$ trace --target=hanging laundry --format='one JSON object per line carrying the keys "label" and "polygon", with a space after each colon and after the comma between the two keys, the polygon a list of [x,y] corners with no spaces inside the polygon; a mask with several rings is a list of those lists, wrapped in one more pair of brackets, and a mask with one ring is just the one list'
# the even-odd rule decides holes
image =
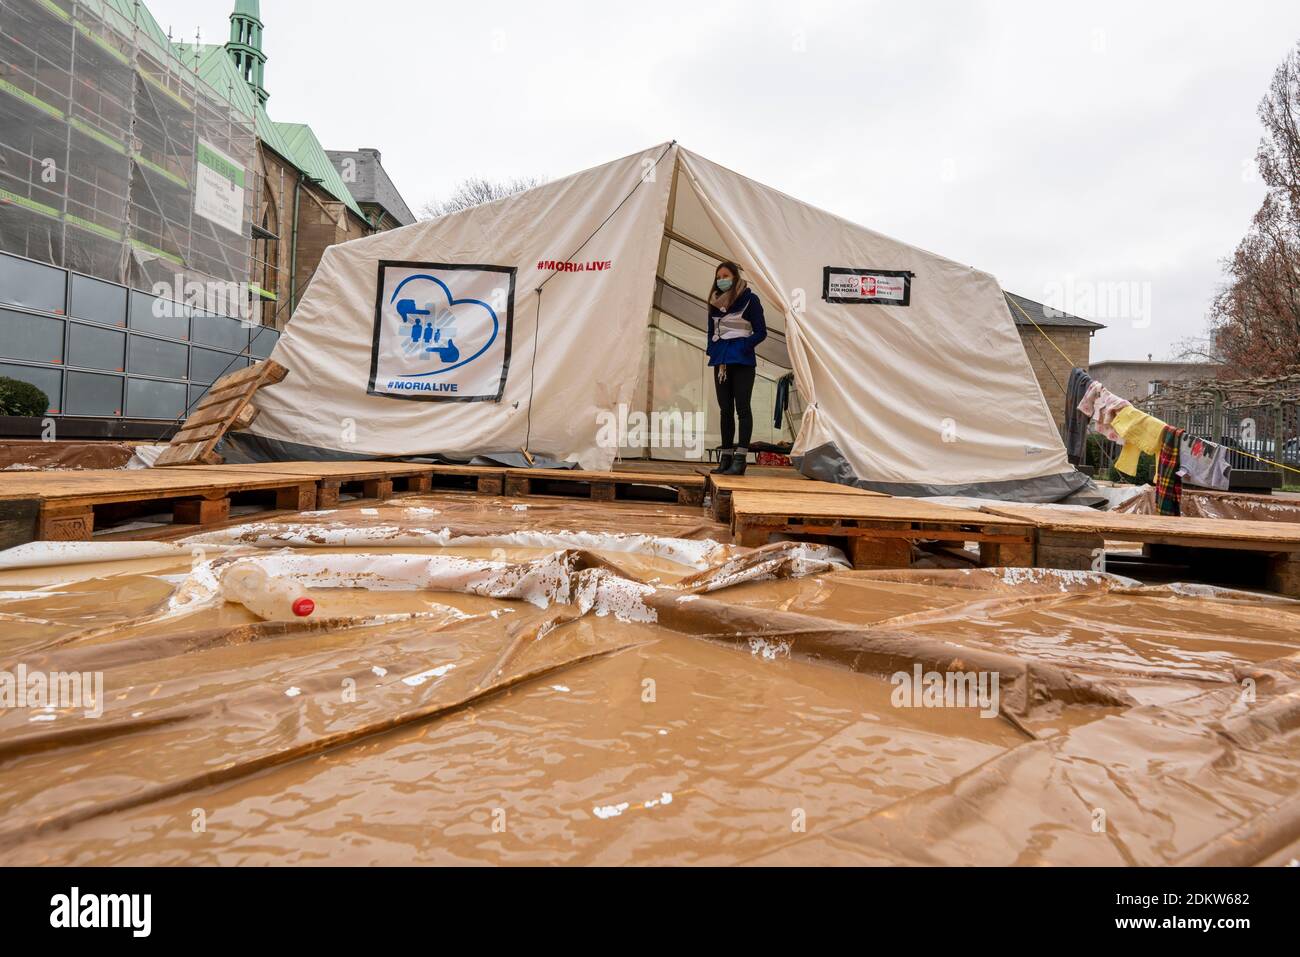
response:
{"label": "hanging laundry", "polygon": [[1231,468],[1229,462],[1229,449],[1215,443],[1193,436],[1183,435],[1180,453],[1181,468],[1180,475],[1187,483],[1201,487],[1225,491],[1229,490]]}
{"label": "hanging laundry", "polygon": [[776,390],[776,397],[774,413],[774,428],[781,429],[784,414],[788,411],[790,394],[794,386],[795,377],[793,373],[787,373],[778,380]]}
{"label": "hanging laundry", "polygon": [[1131,405],[1127,400],[1113,394],[1101,383],[1095,380],[1086,392],[1078,407],[1081,412],[1092,418],[1094,430],[1111,441],[1122,441],[1121,436],[1112,428],[1112,422],[1117,412]]}
{"label": "hanging laundry", "polygon": [[1108,390],[1104,389],[1097,402],[1095,423],[1098,431],[1112,441],[1121,441],[1122,437],[1113,424],[1115,418],[1122,411],[1131,407],[1131,403],[1126,399],[1112,393]]}
{"label": "hanging laundry", "polygon": [[1089,416],[1083,413],[1079,406],[1095,381],[1084,369],[1076,368],[1071,371],[1066,390],[1065,423],[1065,442],[1068,459],[1072,464],[1083,464],[1086,458],[1086,442]]}
{"label": "hanging laundry", "polygon": [[1094,379],[1089,385],[1079,403],[1077,407],[1078,411],[1082,412],[1090,418],[1095,417],[1095,406],[1098,398],[1105,388],[1101,382]]}
{"label": "hanging laundry", "polygon": [[1157,514],[1168,516],[1179,516],[1181,512],[1181,498],[1183,481],[1180,466],[1181,443],[1185,431],[1165,425],[1161,433],[1154,484],[1156,499]]}
{"label": "hanging laundry", "polygon": [[1113,428],[1123,439],[1124,447],[1120,457],[1114,466],[1118,471],[1130,476],[1135,476],[1137,472],[1141,453],[1156,455],[1161,447],[1162,432],[1167,427],[1165,423],[1129,405],[1118,412],[1113,419]]}

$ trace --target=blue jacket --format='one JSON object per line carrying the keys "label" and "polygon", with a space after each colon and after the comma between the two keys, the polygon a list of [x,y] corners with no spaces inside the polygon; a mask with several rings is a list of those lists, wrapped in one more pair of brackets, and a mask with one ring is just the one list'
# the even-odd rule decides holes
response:
{"label": "blue jacket", "polygon": [[708,312],[708,338],[707,351],[710,366],[727,365],[756,366],[755,348],[768,337],[762,304],[752,290],[747,289],[731,307],[728,314],[735,314],[743,311],[744,317],[753,327],[753,335],[746,338],[714,340],[716,320],[723,317],[724,313],[710,304]]}

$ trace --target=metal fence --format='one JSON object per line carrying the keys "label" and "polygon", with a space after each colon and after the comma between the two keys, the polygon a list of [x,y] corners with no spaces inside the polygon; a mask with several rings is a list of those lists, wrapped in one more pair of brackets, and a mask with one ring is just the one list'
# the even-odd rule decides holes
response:
{"label": "metal fence", "polygon": [[1155,397],[1141,404],[1143,410],[1172,426],[1234,450],[1229,456],[1233,469],[1281,472],[1285,484],[1297,484],[1300,476],[1279,467],[1300,468],[1300,401],[1293,399],[1247,403],[1235,402],[1222,398],[1172,402]]}

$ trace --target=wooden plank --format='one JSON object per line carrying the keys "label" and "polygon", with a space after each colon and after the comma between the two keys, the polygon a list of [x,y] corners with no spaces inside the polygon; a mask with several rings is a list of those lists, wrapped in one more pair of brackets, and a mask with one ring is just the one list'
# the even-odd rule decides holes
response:
{"label": "wooden plank", "polygon": [[744,525],[753,528],[765,528],[768,532],[779,531],[815,536],[854,538],[890,539],[1004,544],[1025,545],[1032,541],[1033,530],[1025,528],[1014,530],[1002,529],[995,526],[982,526],[978,528],[921,526],[914,523],[882,522],[868,525],[816,525],[804,523],[786,524],[760,524],[747,522],[742,518]]}
{"label": "wooden plank", "polygon": [[[156,461],[155,467],[168,467],[184,465],[219,465],[223,463],[223,458],[212,450],[220,435],[192,442],[181,442],[170,445]],[[223,427],[221,434],[225,431]],[[161,462],[161,466],[156,463]]]}
{"label": "wooden plank", "polygon": [[[701,462],[689,461],[681,462],[642,460],[638,459],[615,462],[612,467],[612,471],[671,475],[676,474],[691,475],[696,474],[702,466]],[[712,466],[703,466],[706,470]]]}
{"label": "wooden plank", "polygon": [[1020,568],[1036,568],[1036,546],[1032,536],[1028,542],[1010,543],[984,540],[979,543],[980,551],[980,565],[985,567]]}
{"label": "wooden plank", "polygon": [[912,544],[904,539],[884,537],[858,537],[852,538],[849,544],[848,556],[854,568],[859,570],[905,568],[911,565],[912,558]]}
{"label": "wooden plank", "polygon": [[317,484],[313,482],[307,482],[296,486],[290,486],[276,490],[276,508],[281,510],[306,511],[312,511],[317,508],[318,492]]}
{"label": "wooden plank", "polygon": [[251,394],[251,390],[243,390],[225,400],[202,405],[198,408],[187,418],[181,431],[192,430],[200,426],[223,421],[230,417],[244,405]]}
{"label": "wooden plank", "polygon": [[334,480],[324,480],[319,483],[317,497],[317,508],[321,510],[328,510],[337,508],[340,502],[341,482]]}
{"label": "wooden plank", "polygon": [[391,497],[393,490],[393,481],[387,477],[363,480],[362,497],[368,499],[385,499]]}
{"label": "wooden plank", "polygon": [[228,464],[217,466],[183,466],[184,470],[199,468],[227,473],[236,471],[253,475],[261,473],[288,474],[320,479],[328,478],[346,481],[360,481],[379,478],[390,478],[431,474],[436,467],[428,464],[360,460],[356,461],[311,461]]}
{"label": "wooden plank", "polygon": [[[792,467],[786,466],[760,466],[752,464],[747,467],[746,477],[766,476],[794,481],[814,481]],[[713,469],[717,467],[717,463],[705,463],[693,466],[693,471],[706,476],[714,474]],[[654,471],[653,467],[647,471]]]}
{"label": "wooden plank", "polygon": [[88,541],[93,537],[94,519],[93,509],[89,506],[51,506],[47,503],[42,503],[37,530],[37,539],[41,541]]}
{"label": "wooden plank", "polygon": [[506,472],[511,470],[504,466],[479,466],[448,464],[433,464],[428,467],[432,474],[451,475],[496,476],[501,476]]}
{"label": "wooden plank", "polygon": [[1300,548],[1300,524],[1275,522],[1159,516],[1097,511],[1046,505],[998,505],[985,506],[983,510],[990,514],[1032,522],[1042,529],[1058,532],[1102,537],[1110,541],[1261,550],[1290,550]]}
{"label": "wooden plank", "polygon": [[1270,560],[1267,576],[1267,588],[1271,591],[1293,598],[1300,598],[1300,554],[1294,553],[1273,556]]}
{"label": "wooden plank", "polygon": [[707,480],[711,488],[730,493],[739,491],[768,492],[774,493],[787,492],[802,494],[847,494],[880,497],[888,497],[882,493],[850,486],[813,480],[748,474],[743,476],[708,475]]}
{"label": "wooden plank", "polygon": [[288,369],[279,363],[272,360],[266,360],[224,376],[212,385],[214,390],[218,387],[227,388],[250,382],[257,382],[259,387],[274,384],[282,381],[288,375]]}
{"label": "wooden plank", "polygon": [[191,445],[203,446],[209,440],[215,437],[220,437],[227,429],[227,420],[223,417],[221,420],[196,426],[187,425],[171,439],[169,444],[176,448]]}
{"label": "wooden plank", "polygon": [[1035,526],[1026,521],[917,500],[874,495],[755,491],[737,491],[731,494],[734,529],[741,545],[761,545],[775,532],[797,537],[842,539],[855,568],[902,568],[911,565],[914,541],[978,542],[986,564],[1015,563],[1018,567],[1033,563]]}
{"label": "wooden plank", "polygon": [[95,532],[95,510],[89,506],[66,506],[52,507],[43,502],[40,508],[40,519],[36,529],[36,539],[45,542],[75,542],[90,541]]}
{"label": "wooden plank", "polygon": [[504,469],[506,474],[540,480],[587,482],[613,482],[619,485],[640,484],[673,487],[705,487],[705,477],[698,474],[661,473],[634,471],[594,471],[555,469]]}
{"label": "wooden plank", "polygon": [[732,497],[738,491],[808,494],[838,494],[886,497],[881,493],[848,486],[808,479],[757,475],[731,476],[709,474],[706,478],[711,497],[710,512],[715,521],[730,522]]}
{"label": "wooden plank", "polygon": [[226,402],[234,398],[247,395],[256,390],[258,384],[254,381],[240,383],[232,385],[225,384],[223,380],[210,387],[195,408],[195,412]]}
{"label": "wooden plank", "polygon": [[[243,413],[258,388],[280,382],[289,374],[286,368],[271,359],[224,377],[214,383],[194,414],[189,417],[169,447],[159,456],[156,465],[161,467],[219,462],[214,449],[227,431],[242,423],[244,427],[253,420]],[[216,430],[201,427],[219,425]]]}
{"label": "wooden plank", "polygon": [[[500,493],[508,497],[527,497],[535,494],[564,496],[565,492],[540,487],[539,483],[568,483],[573,486],[585,487],[585,492],[592,500],[610,502],[633,497],[627,490],[642,487],[671,490],[675,492],[677,503],[698,506],[702,504],[706,485],[704,477],[697,474],[673,473],[650,473],[623,471],[594,471],[555,469],[511,469],[503,469],[503,486]],[[492,491],[484,493],[481,488],[480,494],[498,494]]]}
{"label": "wooden plank", "polygon": [[883,496],[747,492],[733,492],[733,514],[753,519],[793,517],[849,520],[860,522],[900,520],[948,525],[988,525],[1033,527],[1034,522],[1012,516],[1000,516],[995,520],[975,509],[964,509],[915,499]]}
{"label": "wooden plank", "polygon": [[36,540],[38,529],[38,521],[40,510],[40,499],[31,498],[0,501],[0,551]]}
{"label": "wooden plank", "polygon": [[1037,567],[1053,569],[1091,571],[1104,571],[1105,548],[1102,536],[1092,535],[1063,533],[1039,528],[1037,535],[1035,562]]}
{"label": "wooden plank", "polygon": [[303,476],[268,472],[242,472],[236,467],[204,468],[198,469],[86,470],[62,472],[26,472],[0,474],[0,500],[34,498],[63,505],[90,504],[188,497],[198,495],[281,488],[303,484]]}
{"label": "wooden plank", "polygon": [[174,524],[211,525],[229,519],[230,501],[228,497],[214,499],[206,498],[177,500],[173,506],[173,520]]}

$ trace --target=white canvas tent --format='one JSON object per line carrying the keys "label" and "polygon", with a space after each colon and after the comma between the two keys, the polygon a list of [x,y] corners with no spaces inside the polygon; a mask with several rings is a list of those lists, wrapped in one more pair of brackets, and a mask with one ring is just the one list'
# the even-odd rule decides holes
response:
{"label": "white canvas tent", "polygon": [[[771,428],[773,381],[792,368],[803,408],[794,449],[807,475],[903,494],[970,494],[1029,500],[1057,500],[1087,483],[1071,466],[994,277],[876,233],[761,185],[673,144],[664,144],[502,200],[330,248],[272,356],[291,370],[286,382],[258,394],[259,417],[249,433],[231,437],[235,456],[275,459],[437,455],[456,462],[527,449],[535,455],[592,469],[607,469],[628,439],[609,429],[630,412],[690,412],[704,417],[716,442],[716,411],[703,351],[706,292],[718,260],[735,260],[764,304],[771,337],[761,347],[755,402],[756,439],[779,438]],[[633,437],[634,453],[673,458],[686,453]]]}

